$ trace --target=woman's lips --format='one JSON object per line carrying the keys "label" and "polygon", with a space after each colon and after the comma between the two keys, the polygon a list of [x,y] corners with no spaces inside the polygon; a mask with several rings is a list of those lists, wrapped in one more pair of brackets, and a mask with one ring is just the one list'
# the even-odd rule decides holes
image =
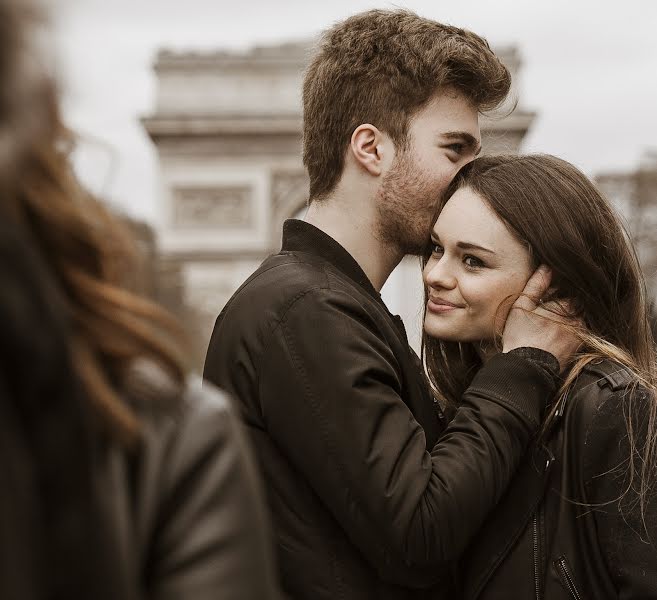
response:
{"label": "woman's lips", "polygon": [[429,298],[427,305],[428,310],[434,313],[444,313],[449,312],[462,307],[448,301],[438,298]]}

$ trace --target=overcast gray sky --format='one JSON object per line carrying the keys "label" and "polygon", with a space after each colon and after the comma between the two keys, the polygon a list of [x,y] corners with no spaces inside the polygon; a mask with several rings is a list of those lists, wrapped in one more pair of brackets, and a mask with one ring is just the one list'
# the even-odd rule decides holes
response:
{"label": "overcast gray sky", "polygon": [[523,59],[520,87],[520,104],[539,113],[526,139],[524,150],[553,153],[572,161],[591,175],[604,170],[635,169],[644,150],[657,149],[657,3],[650,0],[450,0],[401,0],[395,3],[358,0],[229,0],[55,0],[54,23],[64,101],[64,115],[70,125],[90,140],[83,145],[79,165],[87,182],[134,216],[153,221],[157,213],[157,162],[155,152],[137,119],[153,111],[155,88],[151,65],[158,48],[185,49],[247,48],[256,45],[310,37],[335,21],[366,8],[399,6],[412,9],[424,16],[474,30],[495,45],[517,44]]}

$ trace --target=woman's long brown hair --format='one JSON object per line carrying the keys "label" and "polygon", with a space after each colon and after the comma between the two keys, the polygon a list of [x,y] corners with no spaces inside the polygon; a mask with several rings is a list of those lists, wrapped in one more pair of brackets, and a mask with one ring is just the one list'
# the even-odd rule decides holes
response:
{"label": "woman's long brown hair", "polygon": [[184,377],[184,343],[182,333],[175,320],[153,302],[130,291],[126,286],[139,261],[134,242],[126,227],[80,185],[72,170],[69,158],[72,137],[59,120],[55,101],[50,104],[50,128],[27,149],[22,164],[22,176],[10,197],[8,212],[33,240],[55,281],[62,304],[71,322],[70,350],[73,365],[93,410],[106,430],[124,442],[134,441],[139,431],[137,419],[121,395],[122,385],[136,359],[149,358],[159,364],[174,381],[181,383]]}
{"label": "woman's long brown hair", "polygon": [[[657,466],[657,419],[655,345],[650,328],[645,283],[635,251],[618,217],[590,180],[570,163],[549,155],[505,156],[480,157],[461,170],[444,195],[440,209],[459,188],[467,188],[478,194],[503,221],[511,233],[528,246],[535,266],[543,263],[552,269],[553,299],[568,299],[576,315],[582,318],[586,328],[573,331],[582,341],[581,349],[570,365],[559,398],[566,394],[586,364],[599,359],[610,359],[630,369],[635,375],[636,384],[642,386],[641,397],[648,402],[644,436],[636,434],[637,410],[634,389],[626,394],[625,407],[630,452],[628,489],[637,490],[642,514]],[[423,337],[423,360],[436,396],[449,408],[455,408],[482,362],[472,345],[433,339],[425,333]]]}

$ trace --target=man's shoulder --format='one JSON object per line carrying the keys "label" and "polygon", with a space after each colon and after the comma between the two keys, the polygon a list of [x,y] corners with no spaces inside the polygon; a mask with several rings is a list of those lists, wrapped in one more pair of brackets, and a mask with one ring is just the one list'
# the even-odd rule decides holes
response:
{"label": "man's shoulder", "polygon": [[327,287],[329,283],[327,277],[327,268],[331,268],[329,262],[318,257],[302,253],[282,251],[267,258],[245,283],[244,289],[257,289],[265,287],[274,287],[278,290],[293,292],[298,290],[316,286]]}
{"label": "man's shoulder", "polygon": [[240,305],[253,302],[254,298],[264,299],[268,303],[287,302],[306,294],[347,295],[365,301],[371,298],[365,289],[329,261],[317,256],[300,252],[281,252],[267,258],[236,292],[230,302]]}
{"label": "man's shoulder", "polygon": [[265,337],[285,321],[290,327],[294,323],[317,334],[321,328],[325,331],[346,330],[343,322],[358,322],[368,329],[387,339],[393,339],[395,325],[382,301],[330,262],[309,254],[294,252],[283,252],[268,258],[236,292],[224,307],[216,322],[214,336],[225,345],[236,339],[243,340],[254,332]]}

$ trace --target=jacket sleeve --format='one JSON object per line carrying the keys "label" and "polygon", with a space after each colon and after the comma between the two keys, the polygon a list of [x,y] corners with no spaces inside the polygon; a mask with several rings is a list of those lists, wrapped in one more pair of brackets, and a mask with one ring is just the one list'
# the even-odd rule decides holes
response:
{"label": "jacket sleeve", "polygon": [[331,290],[314,290],[298,298],[275,329],[260,370],[259,395],[268,431],[318,494],[353,541],[385,580],[407,586],[431,585],[441,572],[435,567],[458,557],[508,484],[534,431],[544,402],[554,393],[554,382],[537,366],[519,356],[503,355],[494,358],[476,377],[449,427],[434,448],[428,453],[424,432],[402,400],[402,384],[396,360],[390,348],[368,316],[350,296]]}
{"label": "jacket sleeve", "polygon": [[[152,513],[152,528],[145,563],[147,596],[154,600],[177,600],[183,598],[202,600],[229,598],[240,600],[258,600],[279,598],[269,533],[269,524],[255,465],[240,426],[227,398],[210,386],[204,386],[203,390],[195,390],[187,400],[188,406],[181,420],[176,423],[167,446],[153,463],[154,477],[150,492],[143,490],[141,501],[152,501],[156,508]],[[147,511],[141,511],[142,516],[149,520]]]}
{"label": "jacket sleeve", "polygon": [[[647,488],[643,506],[640,497],[642,470],[642,453],[651,426],[650,407],[654,400],[644,388],[638,388],[634,391],[626,389],[611,393],[604,401],[594,418],[584,441],[584,468],[588,499],[591,504],[597,527],[599,545],[620,600],[654,598],[657,585],[657,499],[653,490]],[[635,450],[632,454],[629,442],[628,423],[631,423]],[[656,476],[653,468],[649,476]],[[630,465],[634,471],[632,480]]]}

